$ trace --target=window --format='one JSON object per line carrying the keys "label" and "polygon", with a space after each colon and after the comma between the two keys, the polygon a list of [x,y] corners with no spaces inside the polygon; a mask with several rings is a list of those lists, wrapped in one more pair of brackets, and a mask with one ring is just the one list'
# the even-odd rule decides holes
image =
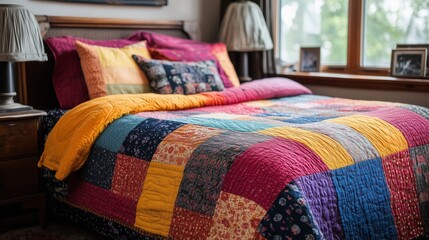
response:
{"label": "window", "polygon": [[397,43],[429,43],[429,4],[427,0],[402,0],[398,1],[386,0],[366,0],[364,10],[364,36],[362,66],[368,66],[385,67],[390,65],[391,54],[391,50],[395,48]]}
{"label": "window", "polygon": [[345,65],[347,58],[347,44],[348,0],[292,0],[281,0],[280,6],[281,25],[281,31],[279,43],[281,49],[280,53],[281,60],[287,63],[293,63],[298,62],[300,47],[309,47],[320,46],[321,50],[323,63],[334,65]]}
{"label": "window", "polygon": [[308,47],[321,46],[321,61],[325,72],[362,73],[366,71],[377,72],[381,75],[387,75],[387,70],[390,65],[391,52],[399,43],[429,43],[429,1],[425,0],[279,0],[278,35],[278,57],[285,65],[298,63],[300,47]]}

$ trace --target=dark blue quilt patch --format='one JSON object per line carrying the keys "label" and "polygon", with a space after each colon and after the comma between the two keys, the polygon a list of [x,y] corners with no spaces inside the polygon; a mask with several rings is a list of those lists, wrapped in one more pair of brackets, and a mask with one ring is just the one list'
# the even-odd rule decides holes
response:
{"label": "dark blue quilt patch", "polygon": [[111,187],[116,160],[116,154],[106,149],[94,145],[85,164],[83,165],[81,173],[81,178],[86,181],[102,188],[106,189],[110,189]]}
{"label": "dark blue quilt patch", "polygon": [[130,156],[149,161],[151,160],[155,152],[157,147],[162,140],[169,134],[178,128],[187,124],[172,121],[149,118],[134,128],[127,136],[119,150],[119,152],[124,154]]}
{"label": "dark blue quilt patch", "polygon": [[365,161],[350,166],[332,171],[332,178],[338,197],[338,204],[343,228],[346,239],[397,239],[398,237],[390,204],[390,196],[384,174],[381,159],[377,158],[378,159]]}

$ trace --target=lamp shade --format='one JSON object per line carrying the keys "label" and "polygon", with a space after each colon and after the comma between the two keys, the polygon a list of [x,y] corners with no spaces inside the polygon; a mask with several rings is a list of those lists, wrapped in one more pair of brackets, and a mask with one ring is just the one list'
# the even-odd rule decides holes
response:
{"label": "lamp shade", "polygon": [[42,39],[38,23],[33,14],[29,10],[22,6],[9,4],[0,4],[0,61],[9,62],[40,61],[47,61],[47,56],[44,50]]}
{"label": "lamp shade", "polygon": [[220,41],[225,43],[229,51],[239,51],[243,52],[254,51],[269,50],[273,48],[273,43],[269,32],[262,12],[259,6],[255,3],[248,1],[232,2],[228,7],[222,22],[220,30]]}

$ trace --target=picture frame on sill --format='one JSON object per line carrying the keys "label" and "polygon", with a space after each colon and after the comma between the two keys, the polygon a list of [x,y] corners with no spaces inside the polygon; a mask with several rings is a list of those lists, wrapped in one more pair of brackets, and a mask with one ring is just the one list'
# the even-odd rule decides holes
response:
{"label": "picture frame on sill", "polygon": [[55,0],[57,1],[75,3],[95,3],[100,4],[121,5],[132,5],[139,6],[137,5],[146,6],[165,6],[168,4],[168,0],[114,0],[116,1],[108,0]]}
{"label": "picture frame on sill", "polygon": [[319,72],[320,70],[320,47],[301,47],[300,51],[299,70],[301,72]]}
{"label": "picture frame on sill", "polygon": [[414,48],[412,49],[396,49],[392,50],[391,65],[391,76],[396,77],[414,77],[421,78],[425,76],[426,71],[426,67],[427,49],[423,48]]}
{"label": "picture frame on sill", "polygon": [[427,50],[426,67],[426,73],[424,77],[429,79],[429,44],[397,44],[396,47],[397,49],[402,48],[408,49],[411,48],[426,48]]}

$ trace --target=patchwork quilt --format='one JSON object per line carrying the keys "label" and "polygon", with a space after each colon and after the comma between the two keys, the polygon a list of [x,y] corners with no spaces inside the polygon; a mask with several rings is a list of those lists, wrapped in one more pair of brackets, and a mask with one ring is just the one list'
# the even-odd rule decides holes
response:
{"label": "patchwork quilt", "polygon": [[59,121],[49,135],[39,164],[56,172],[56,178],[69,182],[64,202],[137,232],[143,237],[185,239],[409,239],[426,235],[429,231],[429,109],[406,104],[333,98],[314,95],[306,88],[290,80],[276,78],[256,81],[223,91],[191,95],[162,95],[152,94],[107,96],[84,103],[66,113]]}

